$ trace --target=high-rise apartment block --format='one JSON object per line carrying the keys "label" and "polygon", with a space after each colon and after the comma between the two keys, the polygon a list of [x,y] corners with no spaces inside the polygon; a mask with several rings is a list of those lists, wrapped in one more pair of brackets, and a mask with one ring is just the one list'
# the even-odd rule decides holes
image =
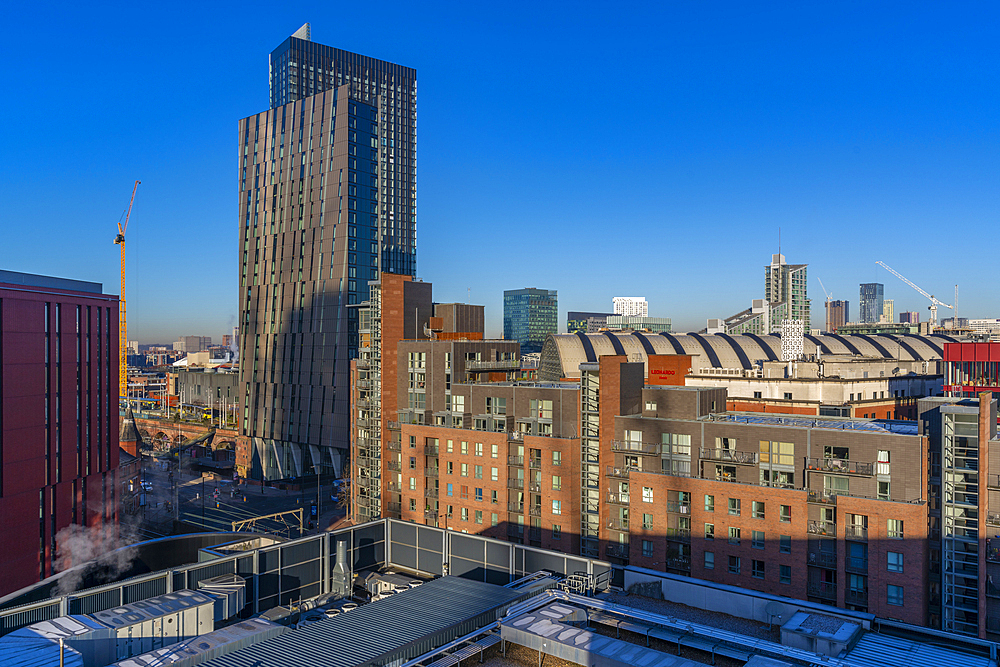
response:
{"label": "high-rise apartment block", "polygon": [[211,337],[203,336],[184,336],[173,343],[173,350],[188,353],[193,353],[207,350],[212,344]]}
{"label": "high-rise apartment block", "polygon": [[623,316],[642,317],[648,317],[648,304],[645,297],[612,297],[614,314]]}
{"label": "high-rise apartment block", "polygon": [[859,323],[876,323],[880,321],[883,312],[884,298],[884,285],[879,283],[866,283],[860,285],[860,293]]}
{"label": "high-rise apartment block", "polygon": [[557,291],[534,288],[526,288],[518,290],[509,290],[504,292],[503,330],[505,339],[519,341],[521,354],[541,352],[542,346],[548,335],[557,333],[558,321]]}
{"label": "high-rise apartment block", "polygon": [[[802,320],[807,331],[810,329],[810,302],[808,295],[807,264],[790,265],[786,263],[785,258],[782,254],[773,254],[771,264],[765,266],[765,291],[764,300],[772,304],[787,303],[787,315],[785,319]],[[780,322],[775,322],[772,326],[780,326]]]}
{"label": "high-rise apartment block", "polygon": [[894,300],[890,299],[884,299],[883,302],[882,315],[880,321],[882,322],[891,323],[895,321],[894,306]]}
{"label": "high-rise apartment block", "polygon": [[0,532],[5,536],[0,556],[0,597],[57,573],[58,533],[70,526],[92,529],[93,544],[115,545],[118,508],[115,479],[119,464],[118,373],[118,296],[103,294],[101,284],[0,270]]}
{"label": "high-rise apartment block", "polygon": [[294,478],[318,469],[338,474],[349,446],[349,368],[359,349],[359,304],[369,298],[369,284],[384,271],[414,275],[416,245],[416,73],[413,69],[310,42],[306,26],[270,54],[271,108],[239,121],[240,359],[243,411],[240,435],[249,439],[253,454],[253,478]]}
{"label": "high-rise apartment block", "polygon": [[920,313],[916,311],[904,311],[899,313],[899,323],[919,324],[920,320]]}
{"label": "high-rise apartment block", "polygon": [[831,300],[826,302],[826,331],[830,333],[836,333],[838,328],[846,324],[850,321],[849,316],[849,302],[845,300]]}

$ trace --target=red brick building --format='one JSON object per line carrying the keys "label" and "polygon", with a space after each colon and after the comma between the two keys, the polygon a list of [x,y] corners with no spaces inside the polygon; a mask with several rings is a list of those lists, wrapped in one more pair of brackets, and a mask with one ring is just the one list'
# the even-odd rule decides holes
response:
{"label": "red brick building", "polygon": [[54,574],[58,532],[73,524],[94,528],[103,540],[113,536],[118,513],[116,475],[119,453],[118,374],[118,296],[104,295],[100,284],[0,271],[0,466],[0,531],[4,536],[4,547],[0,554],[0,596]]}

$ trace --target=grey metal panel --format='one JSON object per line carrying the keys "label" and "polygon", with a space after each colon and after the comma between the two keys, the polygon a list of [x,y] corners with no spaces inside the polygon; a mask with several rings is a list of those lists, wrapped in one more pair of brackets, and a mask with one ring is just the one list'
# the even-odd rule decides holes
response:
{"label": "grey metal panel", "polygon": [[417,565],[416,569],[421,572],[425,572],[431,574],[438,575],[442,574],[442,553],[438,551],[432,551],[424,549],[417,549]]}
{"label": "grey metal panel", "polygon": [[278,548],[272,548],[259,552],[259,570],[262,572],[268,572],[276,570],[279,565],[279,560],[280,556]]}
{"label": "grey metal panel", "polygon": [[440,554],[444,552],[444,542],[445,532],[433,527],[423,526],[417,525],[417,546],[422,549],[428,549],[436,551]]}
{"label": "grey metal panel", "polygon": [[319,540],[311,540],[307,542],[281,547],[282,555],[282,564],[286,565],[299,563],[320,557],[320,544]]}
{"label": "grey metal panel", "polygon": [[394,548],[398,545],[408,545],[413,547],[417,547],[417,532],[418,526],[414,524],[404,523],[393,523],[391,530],[392,530],[391,538]]}
{"label": "grey metal panel", "polygon": [[486,542],[486,561],[490,566],[499,568],[509,573],[511,561],[511,550],[509,544],[502,543]]}
{"label": "grey metal panel", "polygon": [[452,558],[463,558],[473,560],[481,563],[485,563],[486,556],[485,541],[480,539],[458,533],[450,535],[450,550]]}

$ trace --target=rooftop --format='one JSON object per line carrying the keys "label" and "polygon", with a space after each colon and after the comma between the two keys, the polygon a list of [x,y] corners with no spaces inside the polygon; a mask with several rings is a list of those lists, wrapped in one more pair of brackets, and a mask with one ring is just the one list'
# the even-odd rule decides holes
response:
{"label": "rooftop", "polygon": [[104,291],[101,283],[89,282],[70,279],[10,271],[0,270],[0,283],[32,287],[53,289],[100,294]]}
{"label": "rooftop", "polygon": [[802,417],[753,413],[732,412],[723,414],[713,414],[706,418],[711,421],[716,421],[807,428],[816,428],[887,433],[902,435],[919,435],[918,422],[910,421],[878,420],[867,421],[863,420],[814,417]]}

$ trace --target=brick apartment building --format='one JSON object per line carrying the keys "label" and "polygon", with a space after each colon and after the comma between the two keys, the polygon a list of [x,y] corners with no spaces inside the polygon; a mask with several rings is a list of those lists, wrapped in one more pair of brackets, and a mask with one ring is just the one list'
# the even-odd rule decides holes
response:
{"label": "brick apartment building", "polygon": [[55,573],[57,534],[72,524],[99,528],[115,526],[118,518],[115,477],[119,462],[118,376],[118,296],[102,294],[101,284],[4,271],[0,271],[0,494],[0,530],[5,538],[0,557],[0,596],[32,584]]}
{"label": "brick apartment building", "polygon": [[[660,354],[614,354],[597,347],[601,339],[620,341],[629,334],[577,336],[582,357],[573,378],[560,358],[558,380],[552,380],[553,359],[543,351],[541,371],[549,381],[519,382],[498,375],[516,368],[514,342],[478,340],[433,340],[429,329],[426,338],[399,337],[380,349],[382,439],[354,449],[352,514],[358,521],[372,516],[371,488],[378,488],[379,516],[387,516],[640,566],[873,613],[880,617],[992,638],[1000,628],[992,621],[994,597],[1000,618],[1000,568],[1000,510],[1000,484],[991,484],[993,504],[970,488],[969,470],[987,474],[990,447],[973,461],[967,434],[956,458],[955,419],[973,419],[980,443],[995,442],[996,403],[906,395],[909,421],[731,411],[726,387],[684,387],[684,381],[701,360],[683,348]],[[916,355],[929,354],[930,342],[910,341]],[[371,330],[387,329],[388,321],[372,317]],[[997,540],[978,546],[976,529]],[[376,289],[386,291],[396,278],[385,276]],[[359,369],[356,384],[372,383]],[[363,421],[368,403],[353,410]],[[355,390],[356,403],[373,397]],[[424,332],[410,322],[407,331]]]}

